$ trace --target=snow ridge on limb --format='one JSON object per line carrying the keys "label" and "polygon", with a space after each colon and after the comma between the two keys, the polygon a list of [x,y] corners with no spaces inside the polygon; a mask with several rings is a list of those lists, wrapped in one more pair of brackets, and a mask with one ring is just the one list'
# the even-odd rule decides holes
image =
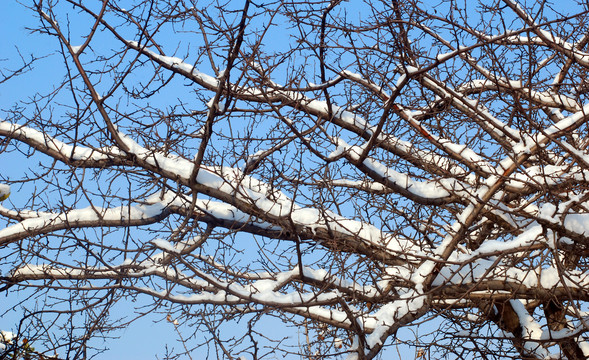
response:
{"label": "snow ridge on limb", "polygon": [[17,223],[0,230],[0,245],[5,245],[25,238],[42,234],[47,234],[55,231],[75,228],[98,227],[138,226],[157,222],[167,215],[164,205],[160,204],[132,206],[123,206],[116,208],[104,209],[93,206],[83,209],[72,210],[64,213],[59,214],[39,213],[25,212],[26,218]]}
{"label": "snow ridge on limb", "polygon": [[[357,163],[363,151],[363,147],[347,145],[342,139],[336,138],[331,138],[337,147],[330,156],[331,158],[338,157],[341,153],[351,162],[355,164],[359,169],[386,187],[407,197],[415,201],[425,204],[440,204],[452,202],[458,199],[452,196],[445,188],[455,188],[459,186],[467,187],[465,184],[459,184],[458,180],[448,179],[443,179],[442,184],[432,181],[424,181],[422,182],[411,179],[408,175],[398,172],[369,157],[365,159],[362,163]],[[455,180],[455,184],[451,183]]]}
{"label": "snow ridge on limb", "polygon": [[472,170],[487,176],[494,174],[494,169],[491,165],[475,152],[465,145],[456,144],[449,140],[433,134],[422,126],[420,122],[416,118],[413,112],[408,111],[399,105],[395,105],[394,108],[398,114],[422,135],[432,143],[445,152],[452,158],[465,165]]}
{"label": "snow ridge on limb", "polygon": [[580,64],[585,67],[589,67],[589,54],[581,51],[572,44],[562,39],[551,32],[542,29],[541,25],[537,24],[534,20],[518,2],[511,0],[503,0],[503,2],[513,10],[529,27],[532,32],[536,33],[538,39],[531,38],[532,43],[542,43],[556,50],[565,54]]}
{"label": "snow ridge on limb", "polygon": [[[482,106],[476,101],[465,96],[436,79],[426,73],[416,77],[416,78],[424,87],[432,91],[443,100],[448,101],[457,109],[461,111],[471,119],[476,122],[496,141],[500,144],[506,147],[511,147],[513,142],[519,141],[520,137],[519,133],[500,120],[493,116],[490,111]],[[409,74],[414,73],[419,73],[419,69],[415,68],[408,68]]]}
{"label": "snow ridge on limb", "polygon": [[[280,273],[249,273],[235,274],[250,281],[243,285],[235,282],[223,282],[193,267],[189,267],[196,279],[187,272],[182,273],[160,261],[165,253],[178,254],[171,244],[163,245],[160,241],[158,248],[165,248],[163,253],[157,253],[142,261],[125,260],[122,264],[105,267],[68,268],[49,265],[25,265],[15,270],[10,276],[11,281],[20,282],[47,278],[58,279],[107,279],[123,275],[132,278],[142,278],[157,277],[174,281],[186,288],[192,289],[192,293],[176,293],[170,290],[160,291],[147,287],[136,288],[135,290],[181,304],[214,304],[255,305],[261,304],[281,307],[295,314],[304,314],[333,324],[346,329],[350,328],[349,320],[344,312],[331,309],[324,306],[336,303],[342,292],[364,297],[370,299],[380,297],[378,289],[368,287],[338,278],[322,269],[313,269],[306,267],[302,270],[295,266],[292,270]],[[373,346],[372,342],[381,343],[378,339],[386,329],[385,323],[391,316],[408,311],[403,306],[392,312],[390,307],[383,308],[373,315],[360,318],[364,329],[371,334],[368,345]],[[284,290],[301,281],[301,274],[309,281],[314,281],[330,289],[319,294],[312,292],[306,293]],[[404,298],[398,301],[400,305],[406,302]],[[231,274],[230,269],[222,270]],[[223,265],[216,264],[221,270]]]}
{"label": "snow ridge on limb", "polygon": [[485,79],[480,79],[471,81],[460,86],[457,91],[463,92],[467,94],[490,90],[496,90],[517,91],[517,94],[528,98],[536,104],[550,108],[560,108],[573,112],[580,111],[581,108],[577,101],[563,94],[547,91],[541,92],[524,87],[520,81],[514,81],[492,75],[488,70],[479,67],[480,71],[487,73],[489,77]]}
{"label": "snow ridge on limb", "polygon": [[108,147],[92,148],[85,146],[78,145],[74,146],[68,144],[48,135],[48,134],[27,126],[15,124],[5,121],[0,121],[0,135],[21,141],[42,152],[52,157],[60,160],[66,163],[75,163],[82,166],[93,167],[98,167],[113,163],[116,163],[115,158],[122,153],[115,147]]}

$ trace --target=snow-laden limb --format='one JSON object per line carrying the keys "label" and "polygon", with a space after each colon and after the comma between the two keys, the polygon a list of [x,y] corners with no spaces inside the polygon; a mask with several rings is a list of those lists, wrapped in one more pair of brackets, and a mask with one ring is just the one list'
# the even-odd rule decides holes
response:
{"label": "snow-laden limb", "polygon": [[83,165],[87,167],[96,167],[105,166],[109,164],[116,163],[114,159],[122,153],[115,147],[92,148],[80,145],[73,146],[59,140],[43,132],[27,126],[15,124],[5,121],[0,121],[0,136],[17,140],[27,144],[36,149],[58,160],[68,163],[73,163]]}
{"label": "snow-laden limb", "polygon": [[371,348],[382,345],[385,340],[400,327],[410,320],[414,316],[422,312],[426,304],[427,296],[416,291],[411,290],[403,294],[396,300],[382,307],[374,316],[374,330],[367,338],[367,345]]}
{"label": "snow-laden limb", "polygon": [[[570,238],[581,239],[586,238],[584,226],[572,225],[580,223],[576,219],[584,219],[585,214],[571,211],[570,207],[574,205],[587,209],[587,204],[580,200],[581,196],[574,196],[568,201],[561,203],[559,212],[551,211],[555,207],[549,203],[536,203],[519,202],[507,205],[500,200],[507,195],[503,192],[498,192],[488,203],[485,211],[504,220],[518,234],[533,222],[529,219],[535,219],[543,225],[550,225]],[[567,164],[558,166],[554,165],[532,166],[523,169],[519,172],[515,172],[505,180],[505,189],[510,193],[518,193],[523,194],[534,193],[539,188],[555,189],[568,184],[589,182],[589,172],[586,167]],[[582,162],[584,153],[576,151],[575,158]],[[529,147],[522,150],[517,150],[520,154],[530,154]],[[566,151],[571,152],[575,151],[569,144]],[[515,149],[525,148],[520,144]],[[559,143],[563,147],[563,142]],[[507,163],[511,162],[508,158]]]}
{"label": "snow-laden limb", "polygon": [[467,94],[483,91],[492,91],[501,90],[517,92],[518,95],[529,99],[536,104],[550,108],[561,108],[573,112],[580,111],[581,108],[577,101],[563,94],[550,91],[538,91],[526,88],[520,81],[509,80],[505,78],[498,77],[490,71],[479,66],[479,71],[484,72],[489,78],[473,80],[460,86],[457,91]]}
{"label": "snow-laden limb", "polygon": [[25,219],[32,219],[41,217],[46,216],[51,216],[53,213],[28,210],[22,210],[18,211],[9,209],[1,205],[0,206],[0,215],[7,218],[15,220],[21,221]]}
{"label": "snow-laden limb", "polygon": [[524,340],[523,346],[528,353],[532,354],[536,357],[542,359],[546,359],[550,357],[549,352],[537,341],[542,339],[543,332],[540,325],[528,312],[520,300],[510,300],[511,306],[515,311],[519,319],[522,330],[522,336]]}
{"label": "snow-laden limb", "polygon": [[[373,92],[386,101],[390,98],[390,94],[382,87],[370,81],[360,74],[353,72],[349,70],[345,70],[341,72],[341,76],[354,81],[373,91]],[[396,86],[392,88],[393,91],[396,90]]]}
{"label": "snow-laden limb", "polygon": [[279,151],[286,146],[292,143],[296,138],[296,136],[293,136],[273,146],[268,149],[263,149],[259,150],[255,153],[248,156],[242,170],[246,174],[254,170],[260,163],[264,159],[276,151]]}
{"label": "snow-laden limb", "polygon": [[[30,127],[20,126],[2,121],[0,125],[0,131],[5,130],[5,134],[24,142],[58,160],[68,163],[75,161],[76,165],[86,167],[101,167],[106,165],[123,164],[130,164],[126,158],[130,155],[141,162],[133,164],[149,167],[157,170],[172,180],[179,180],[183,183],[188,184],[190,175],[194,166],[191,161],[177,156],[166,154],[156,149],[148,149],[141,146],[124,133],[119,132],[119,136],[128,149],[125,153],[115,147],[102,150],[96,150],[81,146],[73,147]],[[242,171],[235,169],[209,167],[200,172],[197,181],[203,186],[219,193],[232,194],[239,188],[245,190],[244,198],[257,200],[261,204],[262,193],[270,189],[247,175],[241,182],[240,178]],[[290,206],[290,201],[278,192],[272,194],[278,196],[278,206],[286,201],[285,210]],[[244,184],[248,182],[258,190],[246,189]],[[240,180],[241,184],[231,184]],[[272,208],[273,204],[264,203]]]}
{"label": "snow-laden limb", "polygon": [[[490,135],[501,144],[510,144],[506,142],[502,139],[506,136],[512,141],[516,141],[520,140],[520,136],[519,132],[507,125],[496,117],[486,108],[476,101],[465,96],[458,91],[449,87],[445,84],[436,79],[431,76],[425,74],[416,78],[422,85],[433,92],[442,99],[451,103],[456,108],[475,121]],[[418,68],[409,68],[409,71],[418,72]]]}
{"label": "snow-laden limb", "polygon": [[425,256],[425,252],[414,240],[387,234],[372,225],[343,217],[328,211],[318,211],[314,209],[295,207],[289,212],[281,216],[277,216],[274,221],[268,222],[243,212],[236,207],[223,203],[207,200],[197,200],[196,208],[206,215],[202,219],[216,225],[232,228],[242,229],[249,232],[274,236],[294,240],[285,234],[285,229],[289,229],[290,221],[279,221],[279,218],[288,217],[299,230],[299,239],[311,238],[320,241],[321,245],[329,248],[362,253],[378,253],[384,262],[391,263],[404,264],[414,256]]}
{"label": "snow-laden limb", "polygon": [[[360,249],[365,247],[382,247],[385,252],[389,251],[395,254],[406,253],[408,249],[418,249],[415,241],[389,236],[370,224],[348,219],[327,210],[320,211],[316,209],[300,207],[280,191],[271,188],[266,184],[250,176],[244,174],[240,169],[225,167],[212,167],[202,166],[196,180],[199,186],[204,187],[203,192],[220,200],[224,200],[224,204],[212,202],[216,206],[208,207],[209,202],[199,200],[200,209],[216,218],[245,223],[251,222],[252,216],[266,223],[280,226],[283,230],[288,229],[291,223],[289,219],[303,230],[304,236],[333,238],[332,233],[341,234],[342,238],[354,239]],[[122,133],[121,137],[135,158],[139,159],[171,178],[189,184],[193,166],[192,162],[181,158],[162,154],[142,147]],[[221,214],[217,212],[224,207]],[[417,250],[418,255],[422,251]]]}
{"label": "snow-laden limb", "polygon": [[[497,74],[481,65],[478,61],[465,52],[459,52],[459,55],[473,68],[483,75],[486,79],[478,79],[472,80],[458,87],[457,91],[462,92],[467,95],[478,92],[491,90],[495,91],[516,92],[518,96],[528,99],[532,102],[550,109],[555,108],[564,109],[573,112],[580,111],[582,106],[574,99],[566,95],[551,90],[539,91],[524,86],[521,81],[510,80],[503,76],[497,76]],[[503,39],[503,36],[495,37],[490,37],[483,34],[481,36],[488,38],[488,42],[493,42],[497,39]],[[450,44],[438,37],[441,40],[449,47]]]}
{"label": "snow-laden limb", "polygon": [[[562,297],[572,294],[584,300],[589,299],[585,290],[589,284],[589,278],[581,272],[572,270],[563,272],[554,267],[548,268],[519,269],[510,266],[508,260],[499,260],[479,259],[469,263],[463,262],[459,265],[452,265],[443,268],[432,284],[437,288],[435,295],[451,295],[456,296],[455,301],[465,297],[464,289],[471,289],[466,297],[479,298],[488,297],[495,293],[504,292],[507,297],[516,295],[525,299],[549,299],[553,296]],[[497,250],[493,255],[500,256],[505,253]],[[560,279],[564,274],[566,279]],[[522,251],[527,248],[518,249]],[[539,247],[532,247],[533,250]]]}
{"label": "snow-laden limb", "polygon": [[503,0],[519,17],[523,19],[530,28],[530,30],[536,34],[539,40],[531,40],[535,42],[541,42],[550,47],[555,48],[561,52],[572,58],[577,62],[585,67],[589,67],[589,54],[580,50],[573,44],[557,36],[553,33],[545,30],[538,24],[535,21],[519,3],[513,0]]}
{"label": "snow-laden limb", "polygon": [[[206,289],[213,289],[207,282],[200,280],[186,277],[181,273],[171,267],[158,264],[151,259],[149,259],[137,264],[130,261],[122,264],[105,267],[75,267],[55,266],[47,264],[36,265],[28,264],[15,269],[8,279],[15,283],[37,280],[45,280],[54,279],[58,280],[79,279],[102,279],[109,280],[123,276],[131,278],[138,278],[156,276],[172,281],[178,281],[179,285],[195,290]],[[80,289],[90,291],[92,287]]]}
{"label": "snow-laden limb", "polygon": [[[192,267],[185,271],[195,271],[196,278],[175,269],[167,265],[162,265],[150,259],[138,264],[133,263],[101,268],[85,268],[81,269],[58,267],[47,265],[26,265],[16,270],[11,277],[16,281],[40,279],[111,279],[123,273],[131,278],[138,277],[158,276],[168,280],[175,280],[178,284],[198,292],[192,295],[171,295],[169,291],[160,292],[159,297],[163,297],[187,304],[210,303],[209,296],[218,296],[219,290],[224,292],[239,303],[252,302],[256,304],[265,304],[275,306],[283,306],[295,307],[319,304],[328,304],[337,302],[338,293],[301,293],[294,290],[290,292],[280,292],[280,287],[275,290],[277,286],[282,284],[294,274],[299,274],[297,269],[281,274],[275,274],[273,280],[267,279],[258,280],[246,285],[242,285],[235,282],[224,282]],[[155,292],[146,288],[145,291]]]}
{"label": "snow-laden limb", "polygon": [[[291,223],[284,218],[293,218],[294,224],[306,229],[308,238],[316,235],[328,237],[334,231],[344,238],[353,239],[360,237],[365,244],[359,247],[367,250],[375,246],[382,248],[384,252],[392,251],[393,254],[405,253],[409,248],[416,246],[413,241],[387,236],[370,224],[349,220],[334,213],[302,208],[292,202],[287,196],[250,176],[246,175],[238,168],[202,166],[196,180],[201,191],[222,201],[218,203],[198,199],[199,209],[216,219],[227,220],[221,226],[234,227],[239,223],[244,224],[251,223],[252,218],[257,219],[254,223],[256,228],[271,230],[275,233],[283,232]],[[172,180],[188,185],[194,164],[190,161],[181,157],[163,153],[156,149],[148,149],[140,145],[124,133],[119,132],[119,137],[128,150],[124,152],[109,148],[108,155],[79,146],[74,149],[56,139],[50,138],[29,127],[19,129],[19,139],[60,160],[68,163],[72,150],[80,165],[89,167],[104,166],[103,160],[111,164],[127,164],[129,155],[136,160],[134,164],[155,171]],[[116,218],[117,210],[111,209],[106,217],[101,213],[104,209],[96,208],[96,216],[89,218],[78,217],[83,213],[92,214],[87,211],[76,210],[66,215],[42,214],[38,217],[33,213],[9,213],[15,218],[31,217],[11,227],[9,236],[7,230],[0,231],[1,243],[15,242],[28,234],[45,233],[65,228],[71,224],[75,227],[102,226],[139,225],[157,221],[159,217],[145,217]],[[14,125],[7,126],[14,133]],[[339,246],[331,242],[331,246]],[[157,216],[164,216],[163,212]],[[163,209],[166,205],[160,204]]]}
{"label": "snow-laden limb", "polygon": [[406,174],[398,172],[369,157],[359,163],[360,157],[364,149],[358,146],[350,146],[341,139],[337,138],[332,139],[337,148],[329,157],[336,157],[342,154],[351,162],[355,164],[359,169],[383,185],[391,190],[418,202],[426,204],[441,204],[458,200],[446,189],[452,188],[453,189],[460,187],[467,188],[469,185],[461,184],[456,179],[445,179],[438,181],[417,181],[412,179]]}
{"label": "snow-laden limb", "polygon": [[[538,186],[555,187],[565,183],[575,181],[581,183],[589,181],[589,170],[584,166],[572,166],[569,164],[561,165],[547,165],[539,166],[535,165],[526,168],[520,172],[514,173],[505,183],[512,191],[523,190],[532,186]],[[579,159],[583,159],[584,156],[589,158],[587,154],[577,150],[575,154]],[[572,152],[573,148],[568,150]]]}
{"label": "snow-laden limb", "polygon": [[401,116],[408,122],[422,135],[454,159],[465,165],[472,170],[483,173],[485,175],[494,174],[494,167],[490,164],[474,151],[465,145],[456,144],[449,140],[433,134],[425,128],[422,125],[416,118],[413,112],[407,110],[397,104],[396,109]]}
{"label": "snow-laden limb", "polygon": [[[303,293],[297,290],[285,291],[283,289],[299,282],[301,272],[298,267],[281,273],[239,274],[233,275],[252,280],[244,285],[233,281],[221,281],[191,266],[183,272],[159,261],[164,253],[160,253],[140,262],[125,260],[122,264],[99,267],[71,268],[48,265],[25,265],[15,270],[9,277],[10,281],[16,283],[34,280],[73,280],[103,279],[107,280],[124,276],[130,278],[145,278],[158,277],[175,283],[182,287],[180,294],[169,290],[158,290],[147,287],[131,287],[140,292],[180,304],[262,305],[279,307],[293,313],[308,316],[317,320],[326,321],[347,329],[350,328],[349,320],[344,312],[325,307],[338,303],[342,291],[368,298],[379,296],[377,290],[338,278],[322,269],[318,270],[304,268],[302,272],[306,278],[315,281],[322,291]],[[391,316],[387,311],[379,311],[383,314],[362,318],[363,327],[370,333],[383,326],[378,319],[383,316]],[[166,252],[176,253],[169,244],[164,246]],[[93,291],[92,287],[80,287],[80,291]],[[160,240],[156,242],[159,248],[163,244]],[[229,275],[232,270],[224,269]],[[113,289],[121,285],[113,284]],[[334,289],[326,292],[326,287]],[[378,334],[383,335],[381,330]]]}
{"label": "snow-laden limb", "polygon": [[[456,90],[467,95],[480,92],[486,90],[506,90],[510,92],[515,90],[521,96],[528,99],[533,102],[551,108],[563,108],[573,112],[580,110],[580,104],[572,98],[566,95],[549,90],[547,91],[539,91],[524,87],[520,81],[509,80],[503,76],[499,76],[494,72],[482,66],[480,62],[470,56],[468,50],[478,48],[479,44],[468,47],[460,45],[455,49],[449,41],[445,40],[442,36],[431,29],[424,27],[429,33],[432,36],[452,50],[445,54],[439,54],[435,57],[438,62],[442,62],[459,55],[467,64],[487,78],[472,80],[458,87]],[[528,31],[525,29],[521,29],[517,31],[509,30],[505,34],[491,35],[473,29],[469,29],[479,37],[484,39],[490,43],[505,43],[522,45],[539,44],[544,44],[538,37],[528,41],[528,38],[518,34]],[[588,38],[584,37],[578,44],[585,44]],[[545,65],[541,63],[537,66],[542,67]],[[515,39],[514,43],[509,41]],[[554,77],[556,82],[558,77]]]}
{"label": "snow-laden limb", "polygon": [[570,144],[566,141],[561,141],[560,140],[559,145],[579,162],[583,165],[583,168],[589,168],[589,153],[586,151],[582,151],[576,148]]}
{"label": "snow-laden limb", "polygon": [[[414,144],[410,142],[388,136],[386,144],[391,144],[394,148],[394,152],[386,146],[382,146],[385,150],[397,153],[403,158],[402,154],[409,154],[413,156],[406,159],[419,167],[427,170],[428,171],[441,176],[463,176],[461,177],[468,176],[468,172],[461,167],[455,166],[455,162],[450,158],[437,154],[436,152],[423,150]],[[419,116],[415,114],[414,118],[419,118]],[[416,159],[422,160],[420,162],[414,160]]]}
{"label": "snow-laden limb", "polygon": [[[557,232],[561,233],[567,237],[575,239],[578,241],[586,242],[589,237],[589,214],[586,209],[589,209],[589,202],[582,201],[582,197],[573,197],[571,200],[561,203],[557,206],[551,203],[544,203],[536,211],[537,222],[547,227],[554,228]],[[580,211],[574,211],[573,208],[578,208],[583,209]]]}
{"label": "snow-laden limb", "polygon": [[360,181],[344,179],[335,179],[325,183],[326,186],[342,187],[355,188],[364,191],[372,193],[384,193],[392,191],[384,185],[380,183],[368,180],[364,180]]}
{"label": "snow-laden limb", "polygon": [[[426,170],[440,176],[468,176],[468,172],[461,167],[455,165],[453,159],[440,155],[433,151],[425,150],[421,149],[413,143],[388,135],[379,135],[378,146],[385,150],[397,155],[418,167]],[[340,153],[336,151],[330,158],[336,158]],[[419,118],[420,114],[412,114],[414,118]],[[368,140],[369,136],[363,137]]]}
{"label": "snow-laden limb", "polygon": [[171,70],[177,71],[199,83],[201,85],[211,90],[216,90],[219,85],[219,79],[215,77],[205,74],[197,70],[194,66],[184,62],[181,58],[167,56],[160,54],[158,54],[148,49],[143,45],[141,45],[135,41],[129,40],[125,41],[126,45],[144,54],[153,59],[157,59],[160,64]]}
{"label": "snow-laden limb", "polygon": [[[28,237],[66,229],[94,227],[140,226],[156,222],[172,213],[186,213],[192,201],[178,197],[174,192],[166,195],[158,194],[147,200],[145,204],[133,206],[123,206],[107,209],[95,207],[73,210],[62,213],[43,213],[23,212],[27,217],[15,224],[0,230],[0,244],[7,244]],[[343,243],[355,242],[352,247],[358,251],[380,251],[383,259],[390,258],[392,262],[403,261],[394,259],[406,253],[415,254],[421,253],[414,241],[388,235],[370,224],[348,219],[330,212],[319,212],[313,209],[300,208],[294,204],[289,204],[288,212],[282,212],[283,207],[268,204],[266,208],[262,207],[270,213],[274,212],[275,220],[288,216],[295,225],[301,227],[301,237],[309,237],[339,239],[335,242],[326,242],[323,246],[345,249],[349,247]],[[250,232],[281,237],[281,235],[290,222],[283,224],[266,222],[262,219],[255,219],[250,215],[231,205],[206,199],[197,199],[194,203],[194,207],[197,211],[194,216],[217,226],[242,229]],[[155,242],[156,245],[169,249],[161,239]],[[263,200],[261,206],[269,200]],[[259,196],[251,197],[260,200]]]}
{"label": "snow-laden limb", "polygon": [[515,153],[515,159],[508,157],[499,162],[498,171],[502,169],[507,172],[511,168],[518,162],[528,158],[540,148],[551,142],[551,139],[558,137],[564,134],[570,133],[586,122],[589,117],[589,104],[585,104],[582,109],[558,121],[552,125],[535,133],[535,134],[522,139],[522,141],[513,149]]}
{"label": "snow-laden limb", "polygon": [[15,224],[9,226],[0,230],[0,245],[5,245],[25,238],[66,229],[91,227],[110,226],[135,226],[148,224],[156,222],[160,220],[167,215],[166,207],[160,203],[150,205],[122,206],[115,208],[106,209],[95,207],[89,207],[82,209],[78,209],[56,214],[39,213],[37,217],[29,217]]}
{"label": "snow-laden limb", "polygon": [[[582,46],[587,43],[588,39],[585,34],[578,42],[571,43],[556,35],[543,29],[525,14],[520,6],[516,13],[524,18],[530,24],[534,25],[517,30],[510,30],[505,33],[491,36],[482,32],[477,34],[483,39],[490,42],[505,45],[516,45],[541,46],[553,48],[569,56],[569,61],[577,62],[585,67],[589,66],[589,53],[582,50]],[[563,73],[558,73],[554,78],[555,84],[561,84]],[[537,35],[529,37],[520,34],[525,33],[529,33],[529,29],[534,29]],[[569,69],[570,64],[564,68]],[[508,3],[516,4],[508,0]]]}

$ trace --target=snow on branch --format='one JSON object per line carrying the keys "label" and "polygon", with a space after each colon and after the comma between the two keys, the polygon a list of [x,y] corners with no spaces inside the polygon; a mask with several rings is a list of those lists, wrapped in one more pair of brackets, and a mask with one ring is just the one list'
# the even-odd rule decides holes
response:
{"label": "snow on branch", "polygon": [[[356,164],[359,168],[384,186],[409,198],[424,204],[444,203],[456,201],[445,188],[450,188],[454,189],[461,186],[464,188],[467,186],[456,181],[453,184],[452,179],[445,179],[440,182],[428,181],[420,182],[412,179],[408,176],[385,166],[379,162],[370,158],[366,158],[361,164]],[[336,157],[343,153],[351,162],[356,163],[363,151],[362,147],[348,145],[341,139],[336,138],[332,139],[338,148],[329,157]]]}
{"label": "snow on branch", "polygon": [[73,210],[58,214],[38,213],[38,217],[29,217],[17,223],[0,230],[0,245],[5,245],[25,238],[66,229],[92,227],[137,226],[157,222],[167,215],[166,208],[160,203],[156,204],[132,206],[122,206],[117,208],[105,209],[93,206],[82,209]]}
{"label": "snow on branch", "polygon": [[9,137],[27,144],[36,149],[48,155],[64,162],[76,162],[91,167],[103,166],[114,162],[114,160],[120,153],[116,147],[97,148],[95,149],[79,145],[75,146],[70,145],[50,136],[46,133],[27,126],[12,123],[4,121],[0,121],[0,136]]}

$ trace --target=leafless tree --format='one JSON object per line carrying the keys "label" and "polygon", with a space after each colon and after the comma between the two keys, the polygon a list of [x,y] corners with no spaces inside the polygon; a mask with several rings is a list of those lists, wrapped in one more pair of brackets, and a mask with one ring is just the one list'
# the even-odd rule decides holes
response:
{"label": "leafless tree", "polygon": [[[368,359],[399,356],[403,358],[583,359],[589,356],[589,306],[589,82],[589,35],[586,3],[503,0],[481,2],[327,1],[35,0],[22,2],[34,26],[20,31],[54,49],[17,44],[21,57],[1,62],[0,92],[26,87],[28,92],[16,102],[2,102],[0,181],[13,192],[0,209],[0,289],[4,296],[1,311],[21,311],[21,322],[0,325],[36,347],[27,356],[81,359],[100,353],[98,339],[115,335],[135,317],[111,311],[119,304],[137,302],[136,315],[169,322],[183,346],[161,357],[191,357],[263,359],[275,357]],[[16,358],[21,345],[0,341],[0,356]],[[218,330],[232,323],[232,334]]]}

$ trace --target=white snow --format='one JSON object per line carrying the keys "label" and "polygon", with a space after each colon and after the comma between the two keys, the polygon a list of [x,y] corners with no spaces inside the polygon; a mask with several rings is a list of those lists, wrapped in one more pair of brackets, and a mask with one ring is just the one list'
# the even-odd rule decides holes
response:
{"label": "white snow", "polygon": [[82,46],[80,45],[78,46],[71,46],[71,50],[73,54],[78,54]]}
{"label": "white snow", "polygon": [[15,338],[15,334],[11,332],[0,330],[0,350],[2,350],[6,349],[6,345],[8,345],[12,344],[12,340]]}
{"label": "white snow", "polygon": [[54,151],[59,153],[65,157],[75,160],[91,160],[96,161],[101,160],[105,160],[120,153],[117,149],[109,147],[92,149],[84,146],[72,146],[49,136],[45,133],[32,128],[4,121],[0,121],[0,132],[6,132],[12,134],[11,136],[19,138],[28,143],[38,144],[46,147],[48,151]]}
{"label": "white snow", "polygon": [[460,50],[455,50],[445,53],[440,53],[436,55],[436,60],[440,62],[443,62],[459,54],[460,52]]}
{"label": "white snow", "polygon": [[[443,186],[436,182],[430,181],[417,181],[412,179],[407,174],[398,172],[367,156],[363,161],[363,165],[374,172],[374,174],[383,178],[389,182],[396,185],[417,196],[430,199],[439,199],[451,195]],[[336,144],[336,149],[332,154],[338,155],[347,154],[350,159],[357,162],[364,150],[362,146],[351,146],[341,139],[337,138],[331,138]]]}
{"label": "white snow", "polygon": [[157,247],[167,252],[174,253],[178,253],[177,249],[169,242],[167,240],[163,239],[155,239],[150,241]]}
{"label": "white snow", "polygon": [[401,295],[399,299],[388,303],[381,307],[375,315],[375,319],[370,319],[369,326],[374,328],[373,332],[366,337],[366,342],[369,347],[373,347],[378,344],[382,344],[382,339],[389,329],[394,326],[401,318],[409,313],[415,312],[425,305],[426,296],[414,291],[409,291]]}
{"label": "white snow", "polygon": [[360,74],[347,70],[345,70],[341,73],[345,78],[350,79],[363,85],[369,88],[377,94],[379,94],[387,99],[390,98],[390,94],[385,91],[384,88],[368,80]]}
{"label": "white snow", "polygon": [[586,357],[589,357],[589,342],[586,341],[584,337],[579,337],[579,338],[578,342],[577,342],[583,353]]}
{"label": "white snow", "polygon": [[78,225],[82,226],[87,223],[106,223],[121,224],[126,221],[139,220],[147,219],[161,214],[164,209],[163,204],[157,203],[150,205],[124,206],[107,209],[96,207],[89,207],[82,209],[75,209],[59,214],[40,214],[40,216],[35,218],[29,218],[0,230],[0,244],[10,242],[45,229],[60,229],[74,227]]}
{"label": "white snow", "polygon": [[10,195],[10,186],[5,184],[0,184],[0,198]]}
{"label": "white snow", "polygon": [[521,300],[510,300],[512,307],[517,314],[522,328],[522,333],[524,340],[524,346],[531,354],[535,354],[540,358],[544,359],[549,357],[549,352],[537,341],[542,339],[543,332],[539,323],[535,321],[525,308]]}
{"label": "white snow", "polygon": [[158,54],[140,45],[135,41],[126,41],[126,45],[130,46],[158,62],[166,65],[173,70],[178,70],[184,74],[189,76],[210,89],[219,87],[219,79],[203,73],[199,71],[192,65],[179,58]]}
{"label": "white snow", "polygon": [[533,101],[545,106],[555,108],[561,107],[571,111],[580,111],[581,107],[577,101],[572,98],[562,94],[549,91],[539,91],[524,87],[520,81],[510,80],[506,78],[497,76],[497,74],[484,68],[475,62],[476,69],[488,77],[485,79],[477,79],[467,82],[456,89],[460,92],[469,91],[496,90],[499,88],[504,88],[510,90],[517,90],[520,95],[529,98]]}

